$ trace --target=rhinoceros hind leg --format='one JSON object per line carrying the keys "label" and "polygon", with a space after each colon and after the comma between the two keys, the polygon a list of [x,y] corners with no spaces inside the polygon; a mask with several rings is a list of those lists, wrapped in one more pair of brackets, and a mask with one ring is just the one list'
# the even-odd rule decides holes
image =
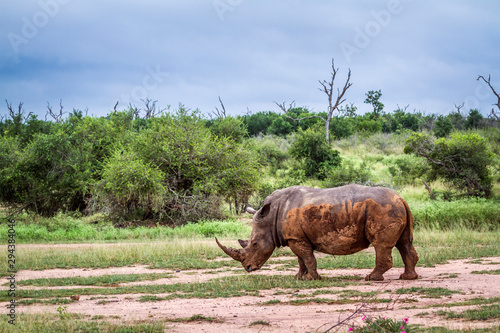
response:
{"label": "rhinoceros hind leg", "polygon": [[300,257],[298,257],[299,267],[299,271],[296,275],[296,278],[302,280],[307,273],[308,272],[304,262]]}
{"label": "rhinoceros hind leg", "polygon": [[305,280],[320,280],[321,278],[317,272],[317,265],[316,260],[314,256],[313,249],[311,244],[304,241],[289,241],[288,244],[293,253],[298,256],[299,266],[299,271],[296,276],[297,278]]}
{"label": "rhinoceros hind leg", "polygon": [[374,270],[368,275],[365,278],[366,281],[383,281],[384,279],[383,274],[392,267],[393,264],[391,252],[392,252],[392,247],[374,246],[376,254],[376,266]]}
{"label": "rhinoceros hind leg", "polygon": [[417,253],[411,242],[408,241],[403,243],[397,242],[396,247],[400,253],[405,266],[405,270],[403,274],[401,274],[400,279],[406,280],[410,280],[417,279],[418,275],[415,270],[416,263],[417,263],[419,258]]}

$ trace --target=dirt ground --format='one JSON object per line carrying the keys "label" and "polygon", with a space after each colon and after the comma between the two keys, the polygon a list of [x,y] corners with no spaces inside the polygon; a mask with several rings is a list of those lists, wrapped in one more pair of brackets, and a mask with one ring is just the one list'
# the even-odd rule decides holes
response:
{"label": "dirt ground", "polygon": [[[361,325],[363,316],[386,317],[398,320],[409,318],[409,324],[422,324],[426,326],[445,326],[449,328],[472,328],[487,327],[499,325],[499,321],[467,321],[459,319],[445,319],[436,312],[440,310],[460,312],[474,306],[461,306],[445,307],[446,304],[464,301],[480,297],[487,298],[500,297],[500,274],[473,274],[472,271],[488,271],[500,269],[500,256],[476,260],[457,260],[434,267],[418,267],[419,279],[415,281],[406,281],[398,280],[403,268],[393,268],[385,274],[385,281],[364,283],[343,288],[332,287],[323,289],[339,290],[346,289],[366,292],[373,291],[381,291],[377,298],[391,298],[391,303],[369,303],[362,307],[363,299],[351,304],[334,303],[339,294],[329,294],[319,295],[322,299],[332,299],[330,303],[320,303],[312,302],[302,305],[292,305],[289,300],[295,299],[302,294],[311,294],[315,289],[294,290],[292,294],[276,294],[276,290],[264,290],[257,296],[247,296],[228,298],[204,299],[180,299],[152,302],[138,302],[140,294],[128,294],[107,296],[81,295],[78,301],[67,305],[67,312],[86,315],[90,318],[97,315],[111,321],[125,322],[159,320],[166,321],[167,332],[324,332],[337,323],[353,315],[345,324],[337,327],[331,331],[347,332],[349,325]],[[102,269],[56,269],[40,271],[21,271],[16,275],[17,280],[45,278],[83,277],[118,274],[171,273],[174,277],[151,281],[144,281],[120,284],[120,286],[153,284],[196,283],[226,276],[234,276],[235,272],[226,268],[210,271],[210,275],[204,270],[178,271],[159,269],[149,269],[145,266],[136,266]],[[397,295],[394,290],[411,287],[426,288],[444,288],[461,292],[438,298],[428,298],[418,293]],[[332,277],[346,275],[363,277],[371,271],[368,269],[319,270],[320,275]],[[37,313],[57,313],[57,305],[18,305],[16,312]],[[298,268],[283,270],[275,269],[281,264],[274,264],[270,259],[268,269],[250,273],[265,275],[294,275]],[[171,319],[190,317],[194,315],[217,318],[215,322],[172,322]],[[250,325],[258,321],[265,321],[270,325],[258,324]],[[49,287],[17,287],[22,288],[44,289]],[[274,299],[275,304],[261,304]],[[4,308],[8,303],[0,303],[0,307]],[[158,294],[159,298],[169,294]],[[104,298],[107,302],[98,302]],[[82,288],[77,286],[65,288]]]}

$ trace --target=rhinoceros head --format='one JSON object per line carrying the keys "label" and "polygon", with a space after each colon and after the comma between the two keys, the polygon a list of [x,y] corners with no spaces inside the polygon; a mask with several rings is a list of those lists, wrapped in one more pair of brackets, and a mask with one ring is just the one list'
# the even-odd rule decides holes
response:
{"label": "rhinoceros head", "polygon": [[274,226],[275,218],[272,217],[271,208],[271,204],[265,204],[258,212],[251,208],[247,208],[247,212],[254,215],[252,233],[250,239],[246,240],[238,240],[243,249],[228,248],[224,246],[216,239],[218,246],[228,255],[234,259],[241,262],[245,270],[248,272],[254,271],[260,269],[273,253],[275,246],[272,235],[272,229]]}

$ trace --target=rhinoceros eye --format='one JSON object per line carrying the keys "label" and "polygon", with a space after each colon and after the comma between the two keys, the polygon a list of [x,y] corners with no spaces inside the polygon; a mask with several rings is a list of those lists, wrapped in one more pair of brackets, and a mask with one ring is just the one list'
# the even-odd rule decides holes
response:
{"label": "rhinoceros eye", "polygon": [[257,242],[253,242],[252,245],[253,246],[257,246]]}

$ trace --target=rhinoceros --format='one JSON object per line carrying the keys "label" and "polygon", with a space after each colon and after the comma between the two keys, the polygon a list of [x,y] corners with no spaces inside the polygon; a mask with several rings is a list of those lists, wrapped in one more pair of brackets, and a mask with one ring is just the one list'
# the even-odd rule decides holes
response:
{"label": "rhinoceros", "polygon": [[298,258],[299,269],[296,278],[307,280],[316,280],[321,278],[317,271],[317,266],[314,251],[335,255],[343,255],[352,254],[367,248],[372,244],[375,250],[376,262],[374,269],[364,280],[382,281],[384,273],[392,267],[393,263],[391,253],[394,246],[398,249],[404,262],[405,269],[400,279],[410,280],[419,278],[414,268],[419,258],[413,244],[413,217],[408,205],[396,192],[388,188],[347,185],[341,187],[325,189],[318,189],[301,186],[295,186],[275,191],[265,199],[262,207],[257,211],[248,206],[247,211],[253,215],[252,232],[249,240],[238,240],[243,249],[226,248],[215,238],[219,247],[228,255],[241,263],[247,272],[258,270],[270,257],[276,247],[288,246]]}

